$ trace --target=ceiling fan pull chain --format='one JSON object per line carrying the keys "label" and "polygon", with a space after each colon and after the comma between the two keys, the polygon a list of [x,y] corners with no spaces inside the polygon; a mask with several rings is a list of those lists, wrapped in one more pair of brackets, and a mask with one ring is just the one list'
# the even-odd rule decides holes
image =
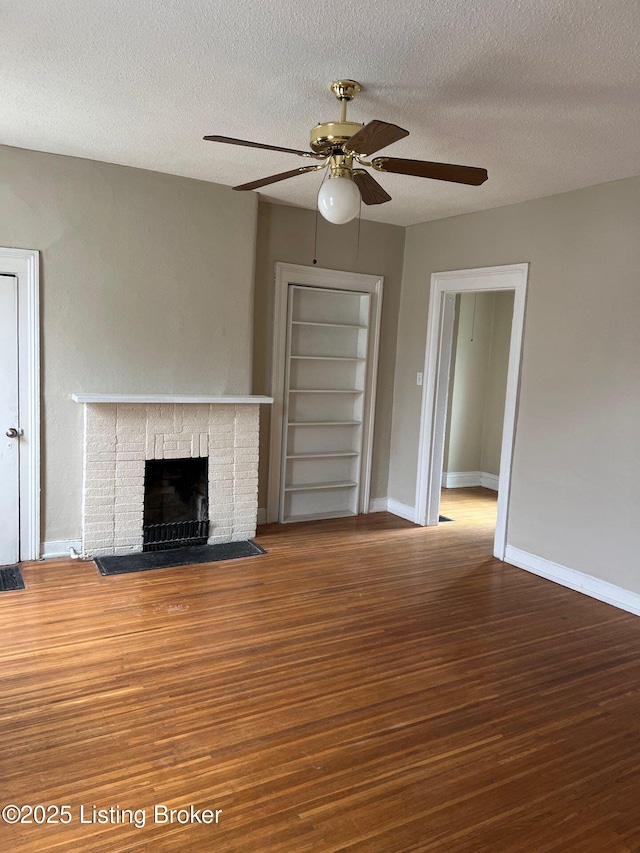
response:
{"label": "ceiling fan pull chain", "polygon": [[474,341],[475,324],[476,318],[477,294],[476,292],[474,295],[474,302],[472,320],[472,324],[470,342]]}
{"label": "ceiling fan pull chain", "polygon": [[316,205],[315,217],[314,250],[313,254],[314,256],[312,261],[313,265],[317,265],[317,241],[318,225],[318,221],[319,211]]}

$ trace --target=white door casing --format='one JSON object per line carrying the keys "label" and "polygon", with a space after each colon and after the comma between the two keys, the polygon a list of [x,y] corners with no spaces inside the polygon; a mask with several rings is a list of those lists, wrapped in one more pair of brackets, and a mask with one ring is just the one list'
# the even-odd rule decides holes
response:
{"label": "white door casing", "polygon": [[[435,392],[435,403],[432,453],[434,470],[442,471],[443,467],[446,438],[446,424],[450,383],[449,379],[451,369],[454,339],[454,330],[456,314],[456,296],[452,293],[447,293],[442,302],[439,334],[441,343],[436,379]],[[439,512],[439,504],[431,509],[435,516],[435,523],[438,524]]]}
{"label": "white door casing", "polygon": [[0,566],[18,562],[19,556],[19,436],[18,377],[18,324],[17,277],[0,274],[0,547]]}
{"label": "white door casing", "polygon": [[507,538],[507,529],[513,449],[514,444],[528,270],[528,263],[434,273],[431,277],[431,283],[421,416],[416,491],[415,522],[424,526],[437,525],[442,475],[442,462],[447,394],[449,367],[453,332],[451,295],[461,293],[509,290],[514,290],[514,309],[511,334],[500,466],[496,530],[494,544],[494,556],[504,561]]}
{"label": "white door casing", "polygon": [[[37,251],[0,247],[0,466],[2,479],[0,483],[0,564],[37,559],[40,551],[40,382],[39,359],[39,256]],[[6,431],[14,429],[20,434],[14,438],[6,437]]]}

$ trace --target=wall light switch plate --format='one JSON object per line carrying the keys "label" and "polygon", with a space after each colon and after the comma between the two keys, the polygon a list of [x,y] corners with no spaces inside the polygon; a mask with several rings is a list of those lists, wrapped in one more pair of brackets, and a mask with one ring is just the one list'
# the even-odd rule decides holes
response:
{"label": "wall light switch plate", "polygon": [[423,384],[423,375],[422,371],[417,373],[416,381],[416,385],[418,386],[422,386]]}

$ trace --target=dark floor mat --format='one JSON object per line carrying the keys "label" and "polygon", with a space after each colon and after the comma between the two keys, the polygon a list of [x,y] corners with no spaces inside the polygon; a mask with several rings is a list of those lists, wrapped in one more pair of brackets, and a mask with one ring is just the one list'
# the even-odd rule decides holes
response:
{"label": "dark floor mat", "polygon": [[127,555],[98,557],[94,559],[102,576],[115,575],[165,568],[169,568],[228,560],[258,555],[266,553],[261,547],[249,540],[245,540],[237,542],[187,547],[163,551],[144,552]]}
{"label": "dark floor mat", "polygon": [[439,515],[439,522],[451,522],[454,520],[450,518],[442,515]]}
{"label": "dark floor mat", "polygon": [[19,590],[25,589],[25,585],[19,565],[17,565],[0,568],[0,592]]}

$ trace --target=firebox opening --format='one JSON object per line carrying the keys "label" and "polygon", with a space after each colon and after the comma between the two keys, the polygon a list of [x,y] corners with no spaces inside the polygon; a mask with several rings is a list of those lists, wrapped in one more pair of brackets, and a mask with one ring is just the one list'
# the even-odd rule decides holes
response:
{"label": "firebox opening", "polygon": [[163,550],[207,543],[209,532],[208,503],[208,459],[204,457],[166,460],[146,460],[145,465],[143,546],[143,551]]}

